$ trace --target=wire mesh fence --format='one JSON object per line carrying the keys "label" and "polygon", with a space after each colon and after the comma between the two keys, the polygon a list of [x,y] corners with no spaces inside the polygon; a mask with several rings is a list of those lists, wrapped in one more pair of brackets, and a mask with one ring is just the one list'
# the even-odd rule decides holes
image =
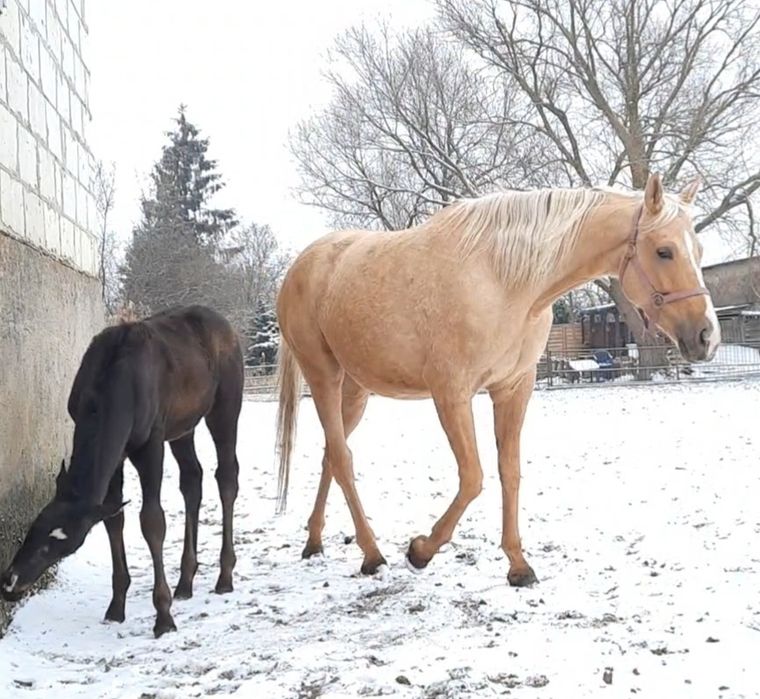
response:
{"label": "wire mesh fence", "polygon": [[[643,384],[690,381],[725,380],[760,376],[760,343],[746,344],[721,344],[711,362],[687,364],[675,348],[666,346],[641,347],[633,345],[621,348],[605,348],[566,352],[546,352],[538,363],[537,388],[570,388],[588,386],[612,386],[624,384]],[[245,369],[245,395],[251,400],[272,400],[276,398],[276,365],[261,365]],[[308,395],[308,385],[304,384],[304,395]]]}
{"label": "wire mesh fence", "polygon": [[675,348],[667,346],[640,347],[632,345],[622,348],[603,348],[571,353],[547,353],[540,360],[537,382],[539,387],[558,388],[588,385],[614,385],[622,383],[632,383],[637,384],[659,382],[699,381],[740,378],[760,375],[760,344],[722,344],[710,362],[690,364],[683,359]]}

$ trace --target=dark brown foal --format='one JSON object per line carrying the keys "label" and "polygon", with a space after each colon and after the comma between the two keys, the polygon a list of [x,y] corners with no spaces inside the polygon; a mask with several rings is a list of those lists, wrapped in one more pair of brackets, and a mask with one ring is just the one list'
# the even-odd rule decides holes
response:
{"label": "dark brown foal", "polygon": [[202,491],[202,469],[194,450],[194,429],[204,416],[217,450],[218,464],[216,474],[222,505],[223,537],[216,593],[232,591],[232,573],[236,561],[233,546],[233,508],[238,491],[237,424],[242,402],[243,360],[237,336],[227,320],[209,308],[194,306],[157,314],[144,321],[108,328],[94,338],[81,363],[70,394],[68,410],[75,423],[74,445],[69,469],[60,468],[54,500],[44,508],[31,527],[20,550],[0,580],[0,590],[7,599],[18,600],[49,566],[77,550],[96,521],[104,521],[111,546],[113,570],[113,595],[105,618],[119,623],[125,619],[125,597],[130,584],[123,539],[123,463],[128,457],[138,471],[143,495],[140,523],[155,566],[153,599],[157,614],[154,632],[157,637],[176,628],[170,611],[172,596],[164,574],[163,553],[166,525],[160,497],[163,477],[164,443],[168,441],[180,468],[180,486],[186,505],[185,537],[180,578],[174,596],[179,599],[191,598],[194,575],[197,569],[197,534]]}

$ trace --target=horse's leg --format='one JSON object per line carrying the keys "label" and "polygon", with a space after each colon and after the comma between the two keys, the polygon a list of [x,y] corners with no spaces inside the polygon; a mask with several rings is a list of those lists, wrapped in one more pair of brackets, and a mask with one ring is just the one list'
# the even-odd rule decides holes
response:
{"label": "horse's leg", "polygon": [[518,526],[518,500],[520,480],[520,435],[528,402],[535,384],[535,369],[525,376],[517,386],[490,391],[494,406],[495,431],[498,451],[499,474],[502,486],[503,510],[503,525],[502,548],[507,556],[510,564],[508,578],[510,585],[519,587],[531,585],[537,581],[535,574],[524,558]]}
{"label": "horse's leg", "polygon": [[[302,558],[309,558],[314,555],[322,552],[322,533],[325,523],[325,508],[332,477],[326,450],[322,462],[322,471],[317,495],[314,507],[308,522],[309,533],[307,542],[302,554]],[[349,376],[345,376],[342,391],[342,415],[344,432],[346,440],[358,424],[365,410],[369,393],[353,381]]]}
{"label": "horse's leg", "polygon": [[206,417],[206,423],[213,439],[217,453],[217,468],[215,474],[221,498],[223,531],[220,559],[220,572],[215,588],[216,593],[221,594],[233,591],[232,573],[236,563],[233,539],[233,523],[234,505],[239,489],[239,466],[236,454],[238,420],[242,402],[242,387],[236,371],[230,370],[229,374],[222,378],[213,407]]}
{"label": "horse's leg", "polygon": [[163,464],[164,448],[162,436],[153,434],[148,442],[139,449],[129,454],[130,459],[138,470],[142,488],[143,500],[140,516],[141,529],[148,545],[153,562],[154,574],[153,602],[157,613],[154,633],[156,638],[169,631],[175,631],[176,627],[170,612],[172,597],[165,575],[163,561],[163,546],[166,530],[165,516],[160,502],[161,487],[163,474]]}
{"label": "horse's leg", "polygon": [[[127,591],[131,582],[128,570],[123,537],[124,519],[124,512],[120,510],[113,516],[105,519],[103,523],[106,529],[110,544],[112,559],[112,599],[105,615],[106,620],[122,623],[125,618],[125,604]],[[123,501],[123,460],[111,480],[104,502],[121,505]]]}
{"label": "horse's leg", "polygon": [[190,433],[170,443],[170,447],[180,469],[180,489],[183,495],[185,503],[185,533],[180,578],[174,593],[175,599],[188,599],[192,597],[193,580],[197,570],[197,543],[199,512],[202,496],[202,482],[203,472],[194,448],[194,432]]}
{"label": "horse's leg", "polygon": [[424,568],[443,545],[449,541],[456,525],[469,504],[482,490],[482,471],[477,450],[471,404],[471,398],[453,399],[446,396],[433,394],[434,400],[441,423],[447,435],[458,465],[459,475],[459,490],[446,512],[433,526],[430,536],[419,535],[411,541],[408,551],[408,560],[416,569]]}
{"label": "horse's leg", "polygon": [[344,374],[331,357],[332,371],[328,372],[326,366],[319,374],[314,370],[305,371],[304,375],[311,388],[312,398],[325,433],[326,443],[325,455],[330,467],[330,471],[343,492],[356,529],[356,540],[364,555],[364,560],[360,570],[364,574],[374,574],[380,566],[387,563],[378,548],[374,534],[367,520],[355,486],[351,451],[347,446],[342,416],[342,383]]}

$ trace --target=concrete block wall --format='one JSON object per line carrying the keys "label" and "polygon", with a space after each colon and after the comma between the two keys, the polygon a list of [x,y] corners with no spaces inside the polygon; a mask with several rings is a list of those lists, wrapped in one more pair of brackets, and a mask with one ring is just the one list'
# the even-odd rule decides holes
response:
{"label": "concrete block wall", "polygon": [[[83,0],[0,0],[0,569],[4,569],[16,551],[30,523],[50,497],[61,458],[69,458],[74,425],[65,410],[71,384],[88,343],[105,323],[96,263],[95,210],[91,189],[93,159],[85,136],[90,119],[88,90],[89,73],[82,57],[87,30]],[[14,607],[0,601],[0,637]]]}
{"label": "concrete block wall", "polygon": [[86,31],[85,0],[5,0],[5,8],[0,10],[0,225],[5,232],[90,275],[97,275],[96,240],[92,232],[95,228],[95,208],[92,186],[94,160],[87,143],[87,131],[91,116],[89,106],[89,71],[84,61]]}

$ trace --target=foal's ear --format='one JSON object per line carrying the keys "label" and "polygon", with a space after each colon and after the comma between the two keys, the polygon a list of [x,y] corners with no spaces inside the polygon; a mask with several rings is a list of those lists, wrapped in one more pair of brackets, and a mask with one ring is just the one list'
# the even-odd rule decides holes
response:
{"label": "foal's ear", "polygon": [[63,494],[65,488],[67,477],[67,473],[65,465],[65,460],[62,460],[60,469],[58,474],[56,478],[56,496],[59,496]]}
{"label": "foal's ear", "polygon": [[652,173],[649,177],[645,190],[644,199],[646,208],[650,214],[657,215],[662,211],[664,194],[661,179],[659,173]]}
{"label": "foal's ear", "polygon": [[687,184],[681,192],[679,196],[682,202],[689,205],[694,202],[698,193],[701,188],[702,184],[701,178],[697,177],[691,183]]}
{"label": "foal's ear", "polygon": [[93,515],[96,521],[101,521],[115,516],[121,512],[130,501],[125,501],[120,504],[116,503],[104,503],[95,507]]}

